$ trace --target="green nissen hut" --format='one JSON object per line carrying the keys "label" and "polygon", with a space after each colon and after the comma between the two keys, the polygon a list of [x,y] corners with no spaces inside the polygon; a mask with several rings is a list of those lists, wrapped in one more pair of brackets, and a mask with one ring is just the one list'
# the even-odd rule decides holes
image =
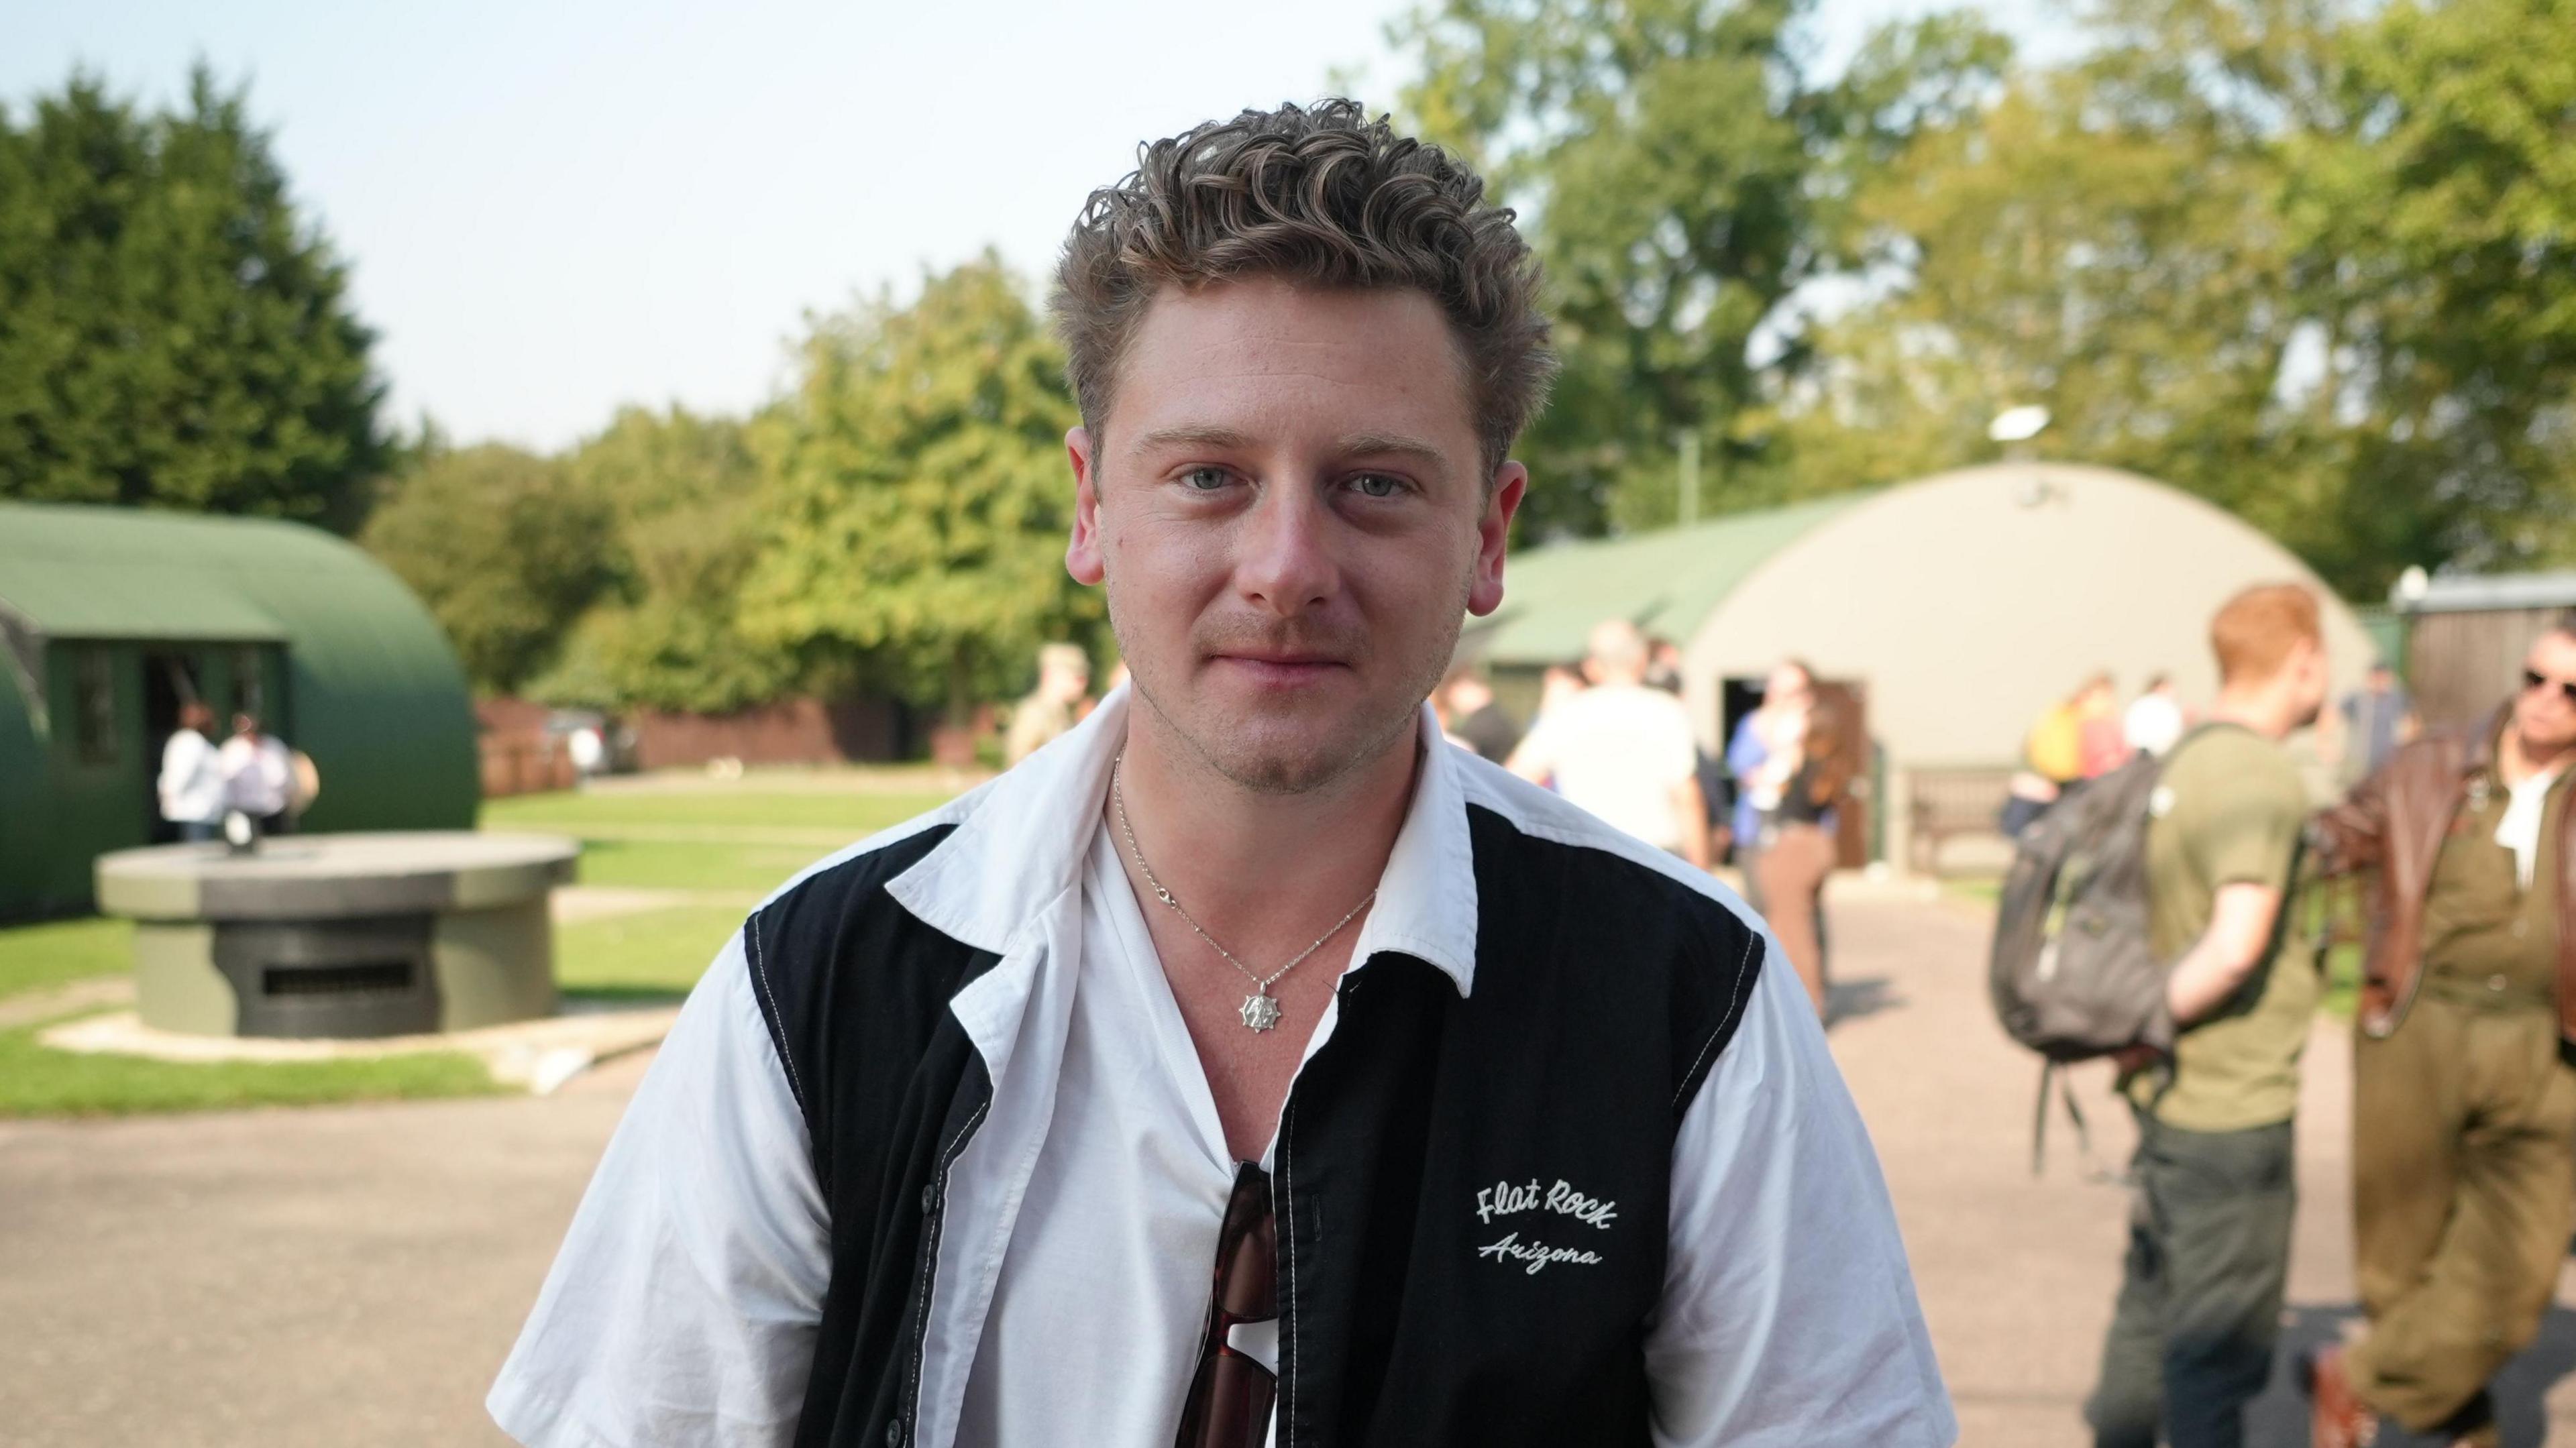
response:
{"label": "green nissen hut", "polygon": [[0,503],[0,919],[87,908],[96,854],[173,837],[159,819],[155,787],[161,751],[187,698],[203,699],[224,722],[241,709],[315,762],[323,789],[301,827],[319,831],[472,827],[479,796],[475,726],[461,669],[437,624],[398,578],[349,543],[301,524],[92,507]]}

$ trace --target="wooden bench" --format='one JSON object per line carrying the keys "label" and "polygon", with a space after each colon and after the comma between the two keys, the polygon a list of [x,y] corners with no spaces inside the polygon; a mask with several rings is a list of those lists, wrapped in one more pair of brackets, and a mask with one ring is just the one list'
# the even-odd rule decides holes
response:
{"label": "wooden bench", "polygon": [[2010,766],[1980,766],[1972,767],[1922,767],[1908,770],[1908,867],[1918,874],[1939,875],[1941,848],[1948,840],[1959,837],[1998,837],[1998,817],[2007,798],[2013,770]]}

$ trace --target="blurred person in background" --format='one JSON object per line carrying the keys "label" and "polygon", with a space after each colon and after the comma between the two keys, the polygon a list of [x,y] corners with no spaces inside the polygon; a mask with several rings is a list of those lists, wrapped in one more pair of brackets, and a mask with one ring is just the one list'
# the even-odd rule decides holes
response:
{"label": "blurred person in background", "polygon": [[[2521,690],[2477,724],[2403,745],[2318,825],[2331,871],[2372,871],[2375,897],[2355,1029],[2352,1148],[2357,1279],[2368,1328],[2355,1347],[2323,1349],[2311,1365],[2316,1444],[2339,1448],[2365,1441],[2379,1414],[2457,1444],[2489,1448],[2500,1440],[2487,1382],[2537,1336],[2557,1283],[2576,1206],[2576,925],[2576,843],[2568,804],[2576,757],[2576,615],[2566,616],[2527,648]],[[2404,697],[2383,678],[2377,687],[2392,722]]]}
{"label": "blurred person in background", "polygon": [[1608,823],[1649,844],[1673,852],[1704,870],[1708,865],[1705,813],[1696,774],[1697,752],[1686,714],[1677,697],[1644,683],[1649,652],[1643,635],[1628,621],[1614,618],[1593,627],[1584,672],[1589,687],[1541,714],[1511,756],[1508,768],[1529,781],[1552,780],[1559,794]]}
{"label": "blurred person in background", "polygon": [[2079,768],[2081,778],[2088,782],[2102,777],[2126,762],[2131,753],[2125,737],[2125,721],[2113,679],[2107,672],[2089,683],[2078,704]]}
{"label": "blurred person in background", "polygon": [[1789,767],[1776,804],[1766,818],[1757,858],[1763,881],[1760,892],[1765,916],[1799,976],[1821,1020],[1826,1014],[1828,994],[1822,895],[1839,853],[1831,820],[1855,770],[1843,721],[1828,701],[1815,700],[1800,713],[1784,758]]}
{"label": "blurred person in background", "polygon": [[1444,731],[1456,742],[1497,765],[1507,762],[1522,732],[1496,701],[1490,685],[1481,673],[1471,668],[1454,673],[1435,697]]}
{"label": "blurred person in background", "polygon": [[284,833],[292,823],[288,811],[297,784],[294,758],[282,740],[263,732],[259,718],[244,711],[235,715],[233,735],[221,746],[220,759],[227,809],[245,815],[262,834]]}
{"label": "blurred person in background", "polygon": [[2012,775],[1998,827],[2007,838],[2015,838],[2072,787],[2086,779],[2085,737],[2088,714],[2106,711],[2115,695],[2108,674],[2095,674],[2072,693],[2045,708],[2024,738],[2022,767]]}
{"label": "blurred person in background", "polygon": [[2378,773],[2403,745],[2415,739],[2421,729],[2410,693],[2397,681],[2394,669],[2384,660],[2374,660],[2361,687],[2347,694],[2339,703],[2341,776],[2348,785]]}
{"label": "blurred person in background", "polygon": [[2267,1382],[2281,1317],[2295,1207],[2293,1131],[2302,1056],[2321,987],[2314,949],[2290,924],[2309,803],[2299,771],[2280,741],[2314,722],[2327,696],[2327,666],[2317,597],[2295,584],[2245,589],[2218,611],[2210,630],[2222,683],[2209,723],[2187,736],[2165,761],[2150,803],[2144,854],[2149,946],[2168,968],[2165,1005],[2178,1029],[2169,1061],[2146,1047],[2122,1057],[2120,1085],[2139,1123],[2123,1280],[2087,1414],[2098,1448],[2237,1448],[2245,1442],[2245,1410]]}
{"label": "blurred person in background", "polygon": [[2157,757],[2165,756],[2182,738],[2190,722],[2169,674],[2159,672],[2151,675],[2144,690],[2129,706],[2122,720],[2124,743],[2130,751]]}
{"label": "blurred person in background", "polygon": [[1678,696],[1683,689],[1682,652],[1671,640],[1658,636],[1649,639],[1649,663],[1644,682],[1649,686]]}
{"label": "blurred person in background", "polygon": [[165,743],[155,789],[162,818],[177,827],[180,840],[188,842],[208,841],[218,837],[227,799],[225,770],[217,746],[209,736],[216,723],[211,708],[194,698],[180,706],[177,728]]}
{"label": "blurred person in background", "polygon": [[1034,689],[1014,706],[1005,740],[1005,767],[1014,766],[1071,728],[1085,712],[1089,697],[1090,661],[1081,647],[1068,643],[1043,644],[1038,653],[1038,680]]}
{"label": "blurred person in background", "polygon": [[1783,757],[1804,727],[1805,712],[1814,699],[1813,673],[1804,662],[1790,658],[1775,665],[1766,678],[1761,704],[1740,718],[1726,748],[1724,766],[1735,785],[1729,830],[1749,901],[1758,910],[1764,909],[1758,857],[1766,817],[1779,803],[1786,776]]}

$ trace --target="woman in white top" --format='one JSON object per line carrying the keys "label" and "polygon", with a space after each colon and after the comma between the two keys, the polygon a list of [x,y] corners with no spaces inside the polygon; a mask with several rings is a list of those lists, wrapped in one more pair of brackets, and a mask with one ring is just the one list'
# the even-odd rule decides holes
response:
{"label": "woman in white top", "polygon": [[156,791],[162,817],[177,827],[182,841],[202,841],[215,839],[226,804],[227,784],[216,747],[207,735],[214,725],[214,714],[203,702],[191,701],[180,706],[179,726],[165,743]]}
{"label": "woman in white top", "polygon": [[228,807],[249,816],[265,834],[282,829],[294,782],[293,758],[281,740],[261,732],[259,719],[249,713],[236,714],[234,735],[222,746],[221,757]]}

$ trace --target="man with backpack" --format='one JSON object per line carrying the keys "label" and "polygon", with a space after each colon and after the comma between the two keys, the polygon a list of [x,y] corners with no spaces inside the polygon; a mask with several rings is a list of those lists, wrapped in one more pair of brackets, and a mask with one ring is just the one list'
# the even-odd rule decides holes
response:
{"label": "man with backpack", "polygon": [[2244,1410],[2266,1383],[2282,1305],[2294,1208],[2293,1135],[2301,1053],[2320,986],[2311,951],[2287,927],[2309,802],[2301,777],[2279,741],[2315,720],[2328,691],[2318,600],[2305,587],[2272,584],[2242,591],[2217,613],[2210,630],[2223,685],[2208,722],[2178,745],[2154,772],[2142,856],[2147,944],[2162,970],[2172,1052],[2141,1047],[2123,1055],[2123,1088],[2136,1110],[2141,1134],[2133,1170],[2137,1191],[2120,1294],[2088,1414],[2099,1448],[2154,1448],[2160,1435],[2175,1448],[2234,1448],[2244,1441]]}
{"label": "man with backpack", "polygon": [[2486,1382],[2536,1336],[2556,1286],[2576,1203],[2576,1025],[2576,934],[2566,916],[2576,895],[2576,839],[2570,839],[2569,783],[2576,760],[2576,615],[2564,616],[2527,650],[2520,692],[2480,724],[2407,744],[2320,822],[2328,869],[2375,871],[2376,893],[2354,1047],[2354,1217],[2358,1283],[2370,1330],[2356,1346],[2321,1351],[2311,1371],[2317,1445],[2340,1448],[2363,1441],[2376,1414],[2465,1446],[2499,1441]]}

